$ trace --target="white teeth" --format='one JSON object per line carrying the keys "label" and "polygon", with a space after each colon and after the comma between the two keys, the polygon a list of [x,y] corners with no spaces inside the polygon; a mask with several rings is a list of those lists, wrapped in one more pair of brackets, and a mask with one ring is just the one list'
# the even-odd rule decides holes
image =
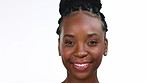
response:
{"label": "white teeth", "polygon": [[82,67],[88,65],[86,64],[73,64],[80,67]]}

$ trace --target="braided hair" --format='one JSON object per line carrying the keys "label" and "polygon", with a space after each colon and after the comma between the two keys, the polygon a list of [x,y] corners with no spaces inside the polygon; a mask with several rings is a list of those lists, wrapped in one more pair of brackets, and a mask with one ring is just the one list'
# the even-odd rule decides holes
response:
{"label": "braided hair", "polygon": [[80,10],[84,11],[89,12],[96,15],[96,16],[100,17],[100,19],[103,25],[103,31],[105,32],[105,36],[107,31],[108,31],[107,26],[107,24],[105,20],[105,16],[100,12],[100,10],[102,7],[101,1],[99,0],[61,0],[60,4],[59,7],[60,5],[59,12],[61,16],[61,17],[58,22],[59,26],[57,29],[56,33],[59,35],[61,34],[60,24],[65,16],[67,16],[67,15],[72,13],[73,12],[80,11]]}

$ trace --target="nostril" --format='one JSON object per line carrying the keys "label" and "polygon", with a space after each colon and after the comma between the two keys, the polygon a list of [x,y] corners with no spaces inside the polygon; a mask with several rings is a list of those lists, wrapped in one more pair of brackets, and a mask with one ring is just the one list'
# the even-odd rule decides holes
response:
{"label": "nostril", "polygon": [[77,57],[82,58],[87,56],[88,54],[88,52],[86,51],[77,51],[79,52],[76,52],[73,54]]}
{"label": "nostril", "polygon": [[88,55],[88,52],[85,47],[85,44],[81,42],[82,43],[79,43],[75,50],[74,54],[77,58],[78,57],[82,58]]}

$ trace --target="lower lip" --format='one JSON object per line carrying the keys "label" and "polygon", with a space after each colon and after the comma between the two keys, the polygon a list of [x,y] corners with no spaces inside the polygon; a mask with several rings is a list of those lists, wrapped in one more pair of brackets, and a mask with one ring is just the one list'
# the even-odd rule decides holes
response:
{"label": "lower lip", "polygon": [[83,66],[79,66],[72,64],[73,68],[79,71],[83,71],[87,70],[90,66],[92,64],[88,63],[84,63],[87,65]]}

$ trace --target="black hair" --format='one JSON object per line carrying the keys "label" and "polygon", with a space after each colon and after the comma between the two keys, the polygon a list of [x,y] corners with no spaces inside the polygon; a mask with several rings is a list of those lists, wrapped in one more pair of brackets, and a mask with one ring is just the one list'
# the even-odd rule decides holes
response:
{"label": "black hair", "polygon": [[103,13],[100,12],[100,10],[102,7],[101,1],[99,0],[61,0],[60,5],[59,3],[60,9],[59,7],[59,12],[61,16],[61,17],[58,22],[59,26],[57,29],[56,33],[59,35],[60,35],[61,31],[60,27],[60,23],[61,23],[64,17],[71,13],[77,11],[81,11],[79,10],[90,12],[100,17],[101,22],[102,20],[103,25],[103,29],[105,32],[105,36],[107,31],[108,31],[107,26],[107,24],[105,20],[105,15],[104,17]]}

